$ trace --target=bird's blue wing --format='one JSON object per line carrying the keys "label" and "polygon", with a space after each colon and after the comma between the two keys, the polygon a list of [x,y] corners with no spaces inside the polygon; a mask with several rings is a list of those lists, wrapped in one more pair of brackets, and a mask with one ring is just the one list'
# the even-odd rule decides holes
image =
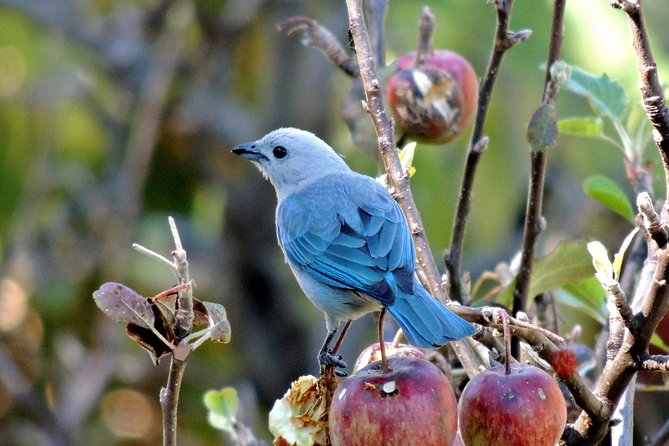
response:
{"label": "bird's blue wing", "polygon": [[362,292],[377,299],[382,303],[388,305],[394,301],[394,287],[398,286],[407,292],[413,292],[413,276],[415,257],[413,243],[401,210],[384,188],[370,178],[354,174],[325,179],[283,200],[277,211],[277,232],[280,243],[289,261],[302,268],[312,276],[328,285]]}

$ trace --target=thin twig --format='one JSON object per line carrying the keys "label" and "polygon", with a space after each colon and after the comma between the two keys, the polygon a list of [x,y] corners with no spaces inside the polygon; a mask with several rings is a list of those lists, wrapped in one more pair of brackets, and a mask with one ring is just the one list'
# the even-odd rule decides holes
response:
{"label": "thin twig", "polygon": [[[644,295],[639,317],[641,322],[636,333],[626,332],[622,345],[614,359],[607,362],[594,392],[602,402],[606,401],[612,408],[616,405],[629,385],[639,367],[638,360],[648,348],[653,333],[659,323],[669,309],[669,290],[667,283],[669,276],[669,252],[661,250],[654,273],[648,284],[640,283],[638,288],[647,291]],[[610,413],[582,413],[574,425],[574,435],[573,444],[582,444],[595,445],[603,438],[608,429],[610,418]]]}
{"label": "thin twig", "polygon": [[654,240],[659,248],[663,248],[667,243],[669,233],[666,225],[661,221],[660,217],[654,208],[652,200],[648,192],[642,192],[637,197],[637,207],[643,218],[643,226],[652,240]]}
{"label": "thin twig", "polygon": [[531,171],[525,219],[519,271],[513,293],[513,301],[512,314],[516,314],[520,311],[525,311],[530,282],[536,242],[539,234],[543,231],[544,227],[542,212],[542,207],[547,159],[546,150],[531,150]]}
{"label": "thin twig", "polygon": [[640,0],[610,0],[611,6],[623,10],[627,15],[632,33],[632,41],[636,56],[638,70],[640,75],[641,87],[640,87],[645,110],[654,129],[653,136],[660,152],[665,173],[666,198],[669,202],[669,111],[667,107],[666,100],[657,70],[657,66],[652,53],[643,15],[643,10]]}
{"label": "thin twig", "polygon": [[381,88],[377,75],[376,66],[363,15],[362,0],[347,0],[350,24],[349,28],[354,39],[360,72],[360,76],[364,85],[366,98],[364,105],[371,117],[375,128],[379,144],[379,149],[384,163],[391,192],[404,211],[415,242],[419,267],[423,270],[425,278],[429,288],[442,302],[446,302],[446,296],[443,290],[440,274],[433,260],[431,250],[424,232],[424,227],[410,189],[408,172],[402,166],[394,143],[393,124],[386,114],[383,104]]}
{"label": "thin twig", "polygon": [[[179,290],[175,315],[175,323],[174,332],[177,337],[182,338],[187,336],[191,333],[194,317],[193,298],[192,285]],[[180,237],[173,218],[168,218],[176,249],[172,252],[177,278],[181,284],[191,284],[188,269],[187,254],[182,245]]]}
{"label": "thin twig", "polygon": [[483,131],[494,86],[505,53],[516,44],[528,39],[532,31],[526,30],[515,33],[509,32],[509,23],[514,0],[498,1],[492,2],[496,8],[497,16],[496,30],[491,54],[485,74],[481,80],[480,85],[476,117],[474,123],[462,180],[452,231],[450,247],[443,256],[449,276],[448,287],[448,293],[451,299],[462,302],[461,267],[461,258],[467,221],[470,211],[474,178],[480,156],[488,145],[488,138],[484,136]]}
{"label": "thin twig", "polygon": [[[652,278],[642,272],[633,304],[640,306],[638,329],[634,332],[626,331],[622,346],[613,360],[607,361],[594,393],[602,400],[607,401],[613,406],[617,405],[625,390],[631,383],[638,368],[644,366],[638,360],[644,356],[656,327],[669,309],[669,290],[667,284],[669,277],[669,254],[666,245],[659,247],[649,243],[648,261],[643,269],[653,268]],[[665,184],[669,185],[669,114],[657,71],[643,17],[642,7],[639,0],[610,0],[611,6],[623,10],[627,15],[632,32],[633,44],[641,80],[641,92],[647,115],[654,128],[654,138],[661,155],[665,174]],[[574,426],[569,444],[597,444],[604,436],[608,429],[610,417],[582,413]]]}
{"label": "thin twig", "polygon": [[[542,213],[543,196],[547,161],[547,150],[554,141],[546,141],[539,147],[532,147],[531,156],[531,169],[529,189],[526,211],[519,272],[513,294],[513,303],[512,314],[516,314],[521,311],[525,311],[528,299],[528,293],[537,238],[544,227]],[[544,107],[548,112],[543,118],[551,122],[547,125],[554,125],[555,121],[554,107],[559,89],[559,82],[552,70],[554,64],[559,60],[563,38],[564,14],[567,0],[555,0],[554,5],[551,32],[548,51],[543,94],[540,109]],[[519,354],[519,344],[514,341],[513,350],[515,357]],[[537,124],[531,121],[530,126]]]}
{"label": "thin twig", "polygon": [[422,67],[426,62],[433,50],[433,34],[436,24],[436,20],[429,7],[425,6],[423,9],[419,23],[419,39],[416,53],[415,66],[418,67]]}
{"label": "thin twig", "polygon": [[[373,122],[379,145],[379,151],[384,162],[391,193],[401,207],[407,219],[415,244],[419,275],[433,295],[443,302],[447,302],[448,298],[443,288],[443,284],[424,231],[424,227],[410,189],[408,172],[402,167],[394,141],[393,126],[384,109],[381,89],[376,70],[376,65],[363,14],[363,0],[346,0],[349,19],[349,29],[355,44],[356,52],[366,99],[363,103]],[[477,373],[480,362],[469,340],[464,340],[451,343],[465,369],[470,376]]]}
{"label": "thin twig", "polygon": [[[186,359],[192,347],[183,341],[175,348],[172,355],[167,385],[160,391],[160,401],[163,412],[163,446],[177,446],[177,419],[179,395],[184,373],[187,363]],[[175,247],[172,255],[174,260],[173,265],[179,284],[189,284],[179,290],[175,315],[174,332],[180,338],[186,338],[191,332],[194,318],[192,288],[188,270],[187,254],[183,247],[179,233],[173,218],[168,216],[169,224]],[[181,350],[186,353],[177,355]]]}
{"label": "thin twig", "polygon": [[301,42],[304,46],[316,48],[324,54],[326,58],[342,70],[347,75],[354,78],[358,77],[359,71],[357,63],[337,40],[332,33],[315,20],[307,17],[303,17],[299,16],[288,19],[280,23],[277,27],[279,32],[284,32],[290,37],[299,37]]}
{"label": "thin twig", "polygon": [[172,357],[170,367],[167,385],[161,389],[159,398],[163,413],[163,446],[177,446],[177,420],[178,406],[180,390],[187,363],[186,361],[182,361]]}
{"label": "thin twig", "polygon": [[132,248],[143,254],[155,259],[166,265],[173,271],[175,271],[175,267],[174,263],[165,257],[160,254],[155,252],[150,249],[143,246],[137,243],[133,243]]}

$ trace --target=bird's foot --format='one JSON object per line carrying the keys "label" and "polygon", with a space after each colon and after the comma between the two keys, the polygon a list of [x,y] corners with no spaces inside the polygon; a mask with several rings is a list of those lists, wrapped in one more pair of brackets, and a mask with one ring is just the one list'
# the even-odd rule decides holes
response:
{"label": "bird's foot", "polygon": [[341,377],[347,376],[347,373],[342,370],[339,370],[347,367],[347,363],[342,360],[342,356],[334,354],[327,350],[324,350],[320,352],[319,351],[318,360],[320,366],[320,370],[321,376],[333,370],[335,375]]}

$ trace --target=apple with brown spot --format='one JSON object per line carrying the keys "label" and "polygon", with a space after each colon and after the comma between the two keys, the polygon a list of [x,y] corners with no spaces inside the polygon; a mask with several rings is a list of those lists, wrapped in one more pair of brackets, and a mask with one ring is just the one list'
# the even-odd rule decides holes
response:
{"label": "apple with brown spot", "polygon": [[407,138],[417,141],[432,144],[442,144],[450,141],[464,131],[473,120],[478,102],[478,79],[472,67],[466,59],[454,51],[441,49],[432,51],[422,63],[417,62],[415,52],[405,54],[396,61],[396,70],[389,80],[387,86],[387,96],[390,110],[397,126]]}
{"label": "apple with brown spot", "polygon": [[376,446],[452,446],[457,432],[457,403],[452,389],[445,375],[433,364],[423,359],[411,357],[390,357],[387,362],[391,371],[384,373],[380,362],[374,362],[354,373],[340,384],[333,395],[329,416],[330,438],[333,446],[351,446],[355,445]]}
{"label": "apple with brown spot", "polygon": [[536,367],[524,364],[514,364],[509,367],[497,367],[484,371],[472,378],[463,391],[459,404],[459,414],[460,432],[466,446],[553,446],[558,442],[564,429],[566,421],[566,405],[557,382],[547,373]]}

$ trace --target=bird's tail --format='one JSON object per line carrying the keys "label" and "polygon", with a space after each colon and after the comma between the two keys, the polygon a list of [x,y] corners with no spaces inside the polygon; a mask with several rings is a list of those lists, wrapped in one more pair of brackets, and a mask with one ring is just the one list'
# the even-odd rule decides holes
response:
{"label": "bird's tail", "polygon": [[441,346],[452,340],[457,340],[476,333],[474,326],[452,312],[434,297],[416,280],[414,286],[414,294],[408,294],[398,287],[393,304],[386,307],[399,324],[410,343],[415,346],[428,348]]}

